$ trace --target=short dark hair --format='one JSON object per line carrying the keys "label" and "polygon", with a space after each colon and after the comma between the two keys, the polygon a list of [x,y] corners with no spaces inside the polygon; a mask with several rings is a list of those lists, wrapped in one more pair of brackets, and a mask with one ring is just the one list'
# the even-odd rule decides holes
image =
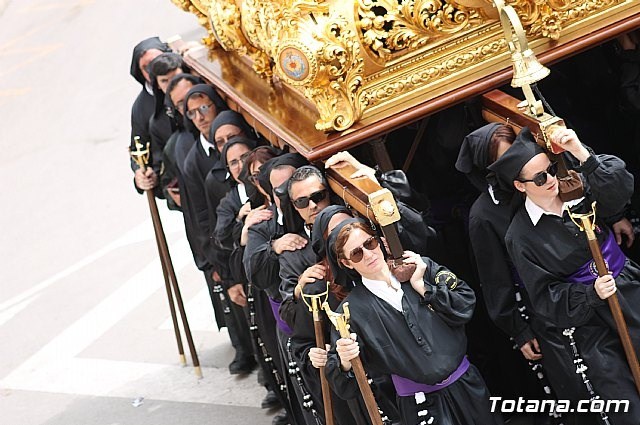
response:
{"label": "short dark hair", "polygon": [[173,77],[170,81],[167,88],[166,95],[170,96],[171,93],[175,88],[180,81],[186,80],[192,83],[192,85],[202,84],[203,80],[199,77],[189,74],[185,73],[181,73]]}
{"label": "short dark hair", "polygon": [[317,167],[310,165],[304,165],[306,166],[299,167],[293,174],[288,181],[287,190],[289,197],[293,200],[292,192],[291,192],[293,184],[296,182],[302,181],[310,177],[315,176],[328,190],[328,185],[325,178],[323,174]]}
{"label": "short dark hair", "polygon": [[176,69],[181,68],[185,73],[186,71],[183,59],[180,55],[172,52],[168,52],[160,55],[153,59],[148,65],[148,69],[152,82],[154,81],[156,77],[165,75]]}

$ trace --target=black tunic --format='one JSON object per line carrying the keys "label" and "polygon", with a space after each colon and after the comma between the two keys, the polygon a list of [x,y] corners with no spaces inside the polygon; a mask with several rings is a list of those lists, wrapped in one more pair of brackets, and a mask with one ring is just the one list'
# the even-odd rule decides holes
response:
{"label": "black tunic", "polygon": [[[559,335],[564,328],[576,327],[575,336],[577,347],[589,368],[587,372],[596,392],[604,399],[630,399],[631,411],[626,414],[608,413],[614,424],[636,424],[640,415],[640,400],[632,380],[607,302],[597,296],[593,283],[585,284],[573,283],[567,278],[592,259],[585,236],[564,212],[563,218],[553,215],[543,215],[535,227],[523,205],[517,212],[507,232],[505,240],[508,251],[525,285],[535,313],[549,321],[555,327],[554,331]],[[597,224],[596,235],[601,244],[611,233],[605,222],[605,218],[615,216],[623,209],[631,194],[634,179],[624,168],[624,163],[616,157],[604,155],[590,157],[578,171],[582,172],[586,180],[585,200],[575,209],[590,206],[593,199],[597,201]],[[619,276],[615,277],[618,296],[636,352],[640,347],[640,313],[636,307],[640,302],[640,270],[636,264],[627,259]]]}
{"label": "black tunic", "polygon": [[[308,356],[310,349],[316,346],[313,316],[306,304],[301,300],[296,300],[293,294],[299,276],[308,268],[317,262],[315,253],[312,248],[310,239],[303,249],[292,251],[285,251],[279,256],[280,266],[280,291],[283,301],[280,307],[280,315],[294,331],[291,336],[292,354],[302,376],[306,387],[312,397],[316,409],[324,423],[324,414],[321,384],[319,370],[313,366]],[[333,400],[334,418],[338,424],[347,425],[358,423],[358,419],[353,418],[351,409],[345,400],[350,399],[340,399],[334,395]],[[309,289],[313,293],[323,292],[326,288],[326,282],[318,282],[305,286],[305,294]],[[331,324],[323,313],[324,340],[329,341],[331,329]],[[336,308],[340,303],[330,291],[327,301],[332,308]],[[306,233],[302,232],[300,236],[307,238]]]}
{"label": "black tunic", "polygon": [[[521,282],[504,246],[504,237],[511,221],[511,210],[509,205],[505,203],[495,204],[488,193],[484,192],[478,198],[471,208],[469,220],[470,239],[474,254],[488,312],[494,323],[515,341],[519,347],[536,336],[543,355],[541,360],[546,376],[559,399],[579,400],[588,398],[588,394],[580,376],[575,373],[574,369],[566,366],[574,360],[565,338],[560,338],[556,331],[548,332],[549,324],[535,314],[524,287],[518,291],[522,299],[520,305],[516,300],[516,288],[513,282]],[[519,363],[504,357],[503,362],[511,360],[510,369],[510,379],[515,381],[514,386],[522,386],[531,382],[532,373],[519,366],[525,360],[518,351]],[[529,318],[526,322],[520,312],[519,306],[525,307]],[[535,392],[531,395],[532,388],[527,388],[526,395],[532,398],[540,397]],[[526,393],[520,389],[521,395]]]}
{"label": "black tunic", "polygon": [[[425,282],[428,289],[423,298],[407,283],[403,283],[402,312],[397,310],[387,302],[377,297],[362,284],[356,285],[337,311],[342,312],[342,305],[348,302],[351,315],[350,322],[350,331],[356,333],[360,349],[360,354],[365,370],[387,375],[395,374],[418,382],[432,385],[450,376],[459,366],[465,355],[467,342],[464,327],[473,314],[475,299],[474,291],[463,281],[456,277],[445,280],[435,277],[440,272],[449,272],[446,268],[424,257],[427,267]],[[445,388],[426,395],[426,404],[416,404],[414,397],[399,397],[398,402],[404,424],[414,424],[418,416],[418,411],[426,408],[437,424],[479,425],[502,424],[500,417],[490,413],[489,396],[485,384],[472,364],[459,380]],[[353,372],[345,373],[340,370],[338,357],[333,354],[327,372],[338,395],[345,398],[353,397],[359,390]],[[340,337],[333,332],[334,341]]]}
{"label": "black tunic", "polygon": [[248,240],[243,259],[246,275],[253,285],[266,292],[268,296],[277,301],[281,301],[279,288],[280,278],[279,279],[280,265],[278,256],[273,250],[272,245],[272,241],[281,237],[284,233],[284,226],[278,223],[278,213],[274,203],[268,208],[273,214],[272,219],[250,226],[248,232]]}

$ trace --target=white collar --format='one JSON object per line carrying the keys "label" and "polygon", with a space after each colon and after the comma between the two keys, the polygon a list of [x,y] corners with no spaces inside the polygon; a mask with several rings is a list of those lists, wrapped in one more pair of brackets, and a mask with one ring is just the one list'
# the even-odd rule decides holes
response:
{"label": "white collar", "polygon": [[309,239],[311,239],[311,229],[310,231],[308,227],[305,223],[303,226],[304,231]]}
{"label": "white collar", "polygon": [[278,207],[276,207],[277,217],[277,223],[282,226],[284,225],[283,218],[284,220],[283,214],[280,208]]}
{"label": "white collar", "polygon": [[388,286],[387,282],[369,279],[365,277],[361,279],[364,286],[377,297],[387,302],[398,311],[402,311],[402,298],[404,294],[399,281],[391,274],[391,284],[399,290],[396,291]]}
{"label": "white collar", "polygon": [[499,205],[500,202],[495,198],[494,191],[492,185],[489,184],[488,187],[488,192],[492,200],[495,205]]}
{"label": "white collar", "polygon": [[[559,216],[553,212],[547,211],[535,204],[528,196],[525,201],[525,208],[534,226],[536,226],[539,221],[543,215],[552,215]],[[567,207],[572,207],[584,200],[584,196],[580,198],[575,200],[568,201],[563,204],[562,211]]]}
{"label": "white collar", "polygon": [[237,189],[239,196],[241,204],[243,205],[250,199],[247,195],[245,185],[241,183],[237,183]]}
{"label": "white collar", "polygon": [[151,94],[149,95],[154,96],[153,89],[152,85],[149,82],[145,81],[144,87],[148,94]]}
{"label": "white collar", "polygon": [[200,135],[200,142],[207,156],[210,156],[209,149],[210,148],[216,149],[215,145],[211,143],[204,137],[202,133]]}

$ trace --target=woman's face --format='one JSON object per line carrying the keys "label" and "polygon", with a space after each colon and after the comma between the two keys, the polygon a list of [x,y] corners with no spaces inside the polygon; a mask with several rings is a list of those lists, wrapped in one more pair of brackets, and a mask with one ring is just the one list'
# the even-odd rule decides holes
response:
{"label": "woman's face", "polygon": [[243,167],[243,163],[246,156],[250,151],[248,147],[242,143],[236,143],[228,148],[226,155],[227,164],[229,172],[234,180],[240,183],[239,176],[241,172]]}
{"label": "woman's face", "polygon": [[242,130],[242,129],[232,124],[225,124],[216,129],[214,136],[214,142],[220,152],[224,145],[232,138],[238,136],[246,136]]}
{"label": "woman's face", "polygon": [[[341,260],[345,266],[354,270],[364,277],[368,277],[374,275],[379,272],[382,268],[386,267],[386,263],[379,243],[372,251],[362,246],[371,236],[367,233],[357,228],[351,231],[343,249],[343,257],[348,258]],[[349,259],[352,255],[352,251],[357,248],[361,248],[363,252],[362,260],[355,262]]]}
{"label": "woman's face", "polygon": [[[558,194],[558,185],[557,178],[547,173],[546,182],[541,186],[537,186],[534,182],[530,181],[525,182],[519,181],[514,181],[515,188],[524,193],[534,201],[555,198]],[[531,180],[539,174],[547,171],[551,163],[546,154],[540,153],[532,158],[521,170],[521,180]]]}

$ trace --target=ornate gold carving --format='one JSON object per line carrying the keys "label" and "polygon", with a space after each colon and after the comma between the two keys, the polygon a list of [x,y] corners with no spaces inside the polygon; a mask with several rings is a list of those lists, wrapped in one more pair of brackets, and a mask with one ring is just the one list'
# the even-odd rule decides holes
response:
{"label": "ornate gold carving", "polygon": [[399,95],[409,92],[424,85],[431,84],[440,79],[445,78],[463,69],[489,59],[501,53],[506,50],[506,42],[503,38],[476,47],[462,54],[456,54],[444,57],[442,61],[419,70],[418,72],[401,75],[389,82],[383,82],[383,84],[369,85],[363,90],[361,96],[369,107],[379,104]]}
{"label": "ornate gold carving", "polygon": [[[190,0],[171,0],[177,5],[196,14],[200,18],[207,13],[211,37],[216,37],[225,50],[249,57],[257,73],[268,78],[274,74],[314,103],[320,115],[315,128],[325,131],[344,131],[372,110],[372,114],[382,110],[402,108],[404,100],[411,99],[411,106],[428,99],[433,88],[443,94],[451,82],[466,79],[486,61],[495,65],[497,58],[508,50],[496,18],[496,10],[491,0]],[[529,39],[558,39],[568,26],[580,26],[581,21],[621,4],[640,3],[640,0],[504,0],[517,11]]]}
{"label": "ornate gold carving", "polygon": [[184,11],[196,15],[199,24],[207,30],[208,36],[201,40],[203,45],[210,49],[215,49],[217,45],[212,26],[207,15],[208,3],[213,0],[171,0],[174,4]]}
{"label": "ornate gold carving", "polygon": [[464,6],[465,1],[424,0],[358,0],[358,20],[357,24],[361,33],[363,45],[368,49],[370,53],[384,60],[389,59],[390,55],[407,49],[414,50],[448,36],[484,23],[482,16],[487,16],[491,7],[490,3],[481,0],[467,2],[471,7]]}
{"label": "ornate gold carving", "polygon": [[360,45],[346,18],[342,16],[330,16],[320,25],[322,31],[315,34],[316,40],[321,43],[321,47],[316,53],[319,64],[319,69],[314,85],[305,87],[304,93],[309,98],[313,100],[320,112],[320,118],[316,124],[316,128],[323,131],[332,130],[342,131],[348,128],[360,118],[363,110],[368,105],[359,101],[359,95],[362,88],[364,61],[360,54]]}

